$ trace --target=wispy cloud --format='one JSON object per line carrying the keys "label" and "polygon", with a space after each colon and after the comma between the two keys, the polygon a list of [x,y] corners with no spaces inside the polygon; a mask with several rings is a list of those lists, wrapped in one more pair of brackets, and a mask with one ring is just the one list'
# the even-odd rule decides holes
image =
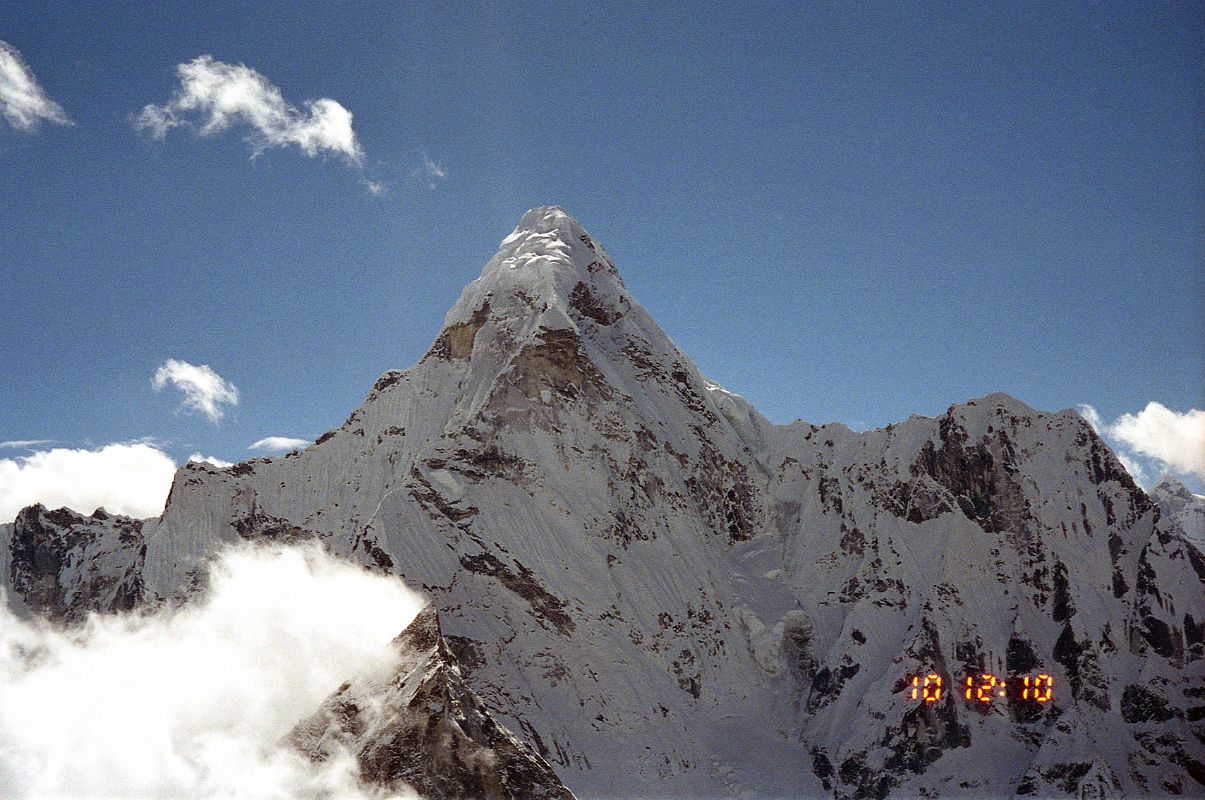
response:
{"label": "wispy cloud", "polygon": [[249,450],[271,451],[276,452],[293,450],[312,444],[309,440],[304,439],[279,436],[271,436],[257,441],[248,447]]}
{"label": "wispy cloud", "polygon": [[0,449],[28,449],[42,445],[53,443],[53,440],[12,440],[8,441],[0,442]]}
{"label": "wispy cloud", "polygon": [[109,444],[95,450],[57,448],[20,457],[0,459],[0,522],[11,522],[21,509],[38,502],[52,508],[67,506],[86,515],[102,505],[109,511],[136,517],[156,516],[162,512],[176,468],[174,461],[161,450],[148,443]]}
{"label": "wispy cloud", "polygon": [[1089,423],[1093,430],[1099,434],[1103,432],[1104,422],[1099,413],[1093,406],[1086,404],[1080,404],[1075,407],[1082,418]]}
{"label": "wispy cloud", "polygon": [[1126,470],[1139,485],[1145,487],[1150,487],[1152,478],[1140,461],[1125,451],[1119,448],[1117,452],[1118,459]]}
{"label": "wispy cloud", "polygon": [[0,39],[0,114],[15,130],[25,133],[33,132],[44,121],[60,125],[72,124],[64,109],[47,95],[17,49]]}
{"label": "wispy cloud", "polygon": [[1144,460],[1155,470],[1161,473],[1170,471],[1193,475],[1205,482],[1205,410],[1191,409],[1185,412],[1176,411],[1151,400],[1141,412],[1123,414],[1111,423],[1106,423],[1096,409],[1089,405],[1078,405],[1079,414],[1099,433],[1109,439],[1117,451],[1119,458],[1139,483],[1146,484],[1150,477],[1143,465]]}
{"label": "wispy cloud", "polygon": [[197,366],[181,360],[168,359],[156,371],[152,383],[156,391],[161,390],[170,383],[184,394],[182,407],[194,409],[215,423],[221,420],[225,413],[224,405],[236,406],[239,401],[237,387],[225,380],[207,365]]}
{"label": "wispy cloud", "polygon": [[342,156],[357,166],[362,162],[363,152],[353,129],[351,112],[333,99],[306,100],[302,111],[285,101],[280,90],[261,74],[245,65],[223,63],[206,54],[176,67],[180,85],[167,103],[146,105],[135,120],[135,127],[156,139],[163,139],[172,128],[189,127],[202,136],[216,135],[238,124],[249,128],[246,138],[256,156],[268,148],[294,146],[310,157],[326,153]]}
{"label": "wispy cloud", "polygon": [[374,197],[381,197],[388,193],[389,187],[387,183],[370,180],[366,178],[361,178],[361,183],[369,193]]}
{"label": "wispy cloud", "polygon": [[[18,800],[58,797],[188,797],[200,800],[237,797],[381,799],[384,794],[358,785],[356,761],[346,752],[317,765],[281,743],[283,738],[344,680],[362,672],[383,669],[397,658],[389,643],[416,614],[423,601],[396,578],[376,575],[323,554],[318,547],[289,550],[241,548],[224,551],[211,567],[206,596],[177,608],[161,607],[142,615],[96,616],[83,630],[67,633],[33,621],[20,620],[0,601],[0,795]],[[416,797],[400,786],[390,797]]]}
{"label": "wispy cloud", "polygon": [[412,172],[413,175],[422,179],[429,189],[435,189],[439,183],[447,178],[447,170],[442,164],[430,158],[428,155],[424,154],[422,160],[422,164],[416,167]]}

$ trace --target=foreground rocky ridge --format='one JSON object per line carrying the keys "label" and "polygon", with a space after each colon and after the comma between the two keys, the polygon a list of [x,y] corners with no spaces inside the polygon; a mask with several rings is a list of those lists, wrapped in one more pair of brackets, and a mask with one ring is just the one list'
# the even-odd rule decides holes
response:
{"label": "foreground rocky ridge", "polygon": [[546,761],[502,727],[467,685],[440,629],[437,610],[429,604],[394,642],[399,661],[381,673],[360,676],[340,686],[312,717],[298,724],[288,741],[314,761],[322,762],[338,753],[350,752],[358,764],[361,781],[395,791],[413,788],[428,800],[460,800],[467,797],[485,800],[574,800]]}
{"label": "foreground rocky ridge", "polygon": [[[347,421],[303,451],[220,469],[192,462],[180,469],[163,516],[123,543],[116,521],[58,518],[37,507],[0,531],[0,574],[15,602],[61,618],[181,597],[192,591],[206,559],[227,541],[315,541],[371,569],[397,574],[433,598],[461,677],[497,720],[538,752],[580,796],[717,796],[1058,795],[1090,786],[1109,794],[1176,795],[1203,791],[1205,560],[1170,513],[1137,487],[1096,433],[1072,411],[1042,413],[1000,394],[862,434],[839,425],[771,425],[742,399],[707,380],[626,291],[607,252],[560,208],[531,210],[450,312],[430,352],[410,370],[386,372]],[[933,705],[909,700],[906,678],[931,671],[960,676],[964,670],[1053,674],[1059,691],[1044,710],[1003,704],[973,707],[952,693]]]}

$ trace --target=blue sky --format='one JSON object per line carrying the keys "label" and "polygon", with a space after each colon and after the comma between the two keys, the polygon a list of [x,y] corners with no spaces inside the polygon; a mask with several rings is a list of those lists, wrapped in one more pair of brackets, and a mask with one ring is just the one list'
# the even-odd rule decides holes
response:
{"label": "blue sky", "polygon": [[[0,441],[47,440],[62,448],[86,448],[150,437],[177,462],[196,452],[235,462],[264,436],[313,438],[344,420],[383,370],[415,363],[436,335],[444,313],[528,207],[560,203],[609,248],[632,292],[712,378],[748,398],[771,419],[878,426],[1001,389],[1041,409],[1094,405],[1105,427],[1156,402],[1195,436],[1190,410],[1205,408],[1205,335],[1202,7],[1198,4],[844,4],[552,4],[447,8],[423,3],[278,6],[9,2],[0,16],[0,34],[73,124],[46,121],[29,131],[0,120]],[[205,138],[180,127],[157,139],[133,124],[144,106],[168,104],[179,85],[176,68],[201,56],[255,70],[302,113],[305,101],[328,97],[350,112],[362,159],[273,146],[253,158],[245,124]],[[168,358],[210,367],[239,392],[220,421],[181,409],[178,391],[154,391],[151,379]],[[9,447],[0,458],[27,458],[32,449]]]}

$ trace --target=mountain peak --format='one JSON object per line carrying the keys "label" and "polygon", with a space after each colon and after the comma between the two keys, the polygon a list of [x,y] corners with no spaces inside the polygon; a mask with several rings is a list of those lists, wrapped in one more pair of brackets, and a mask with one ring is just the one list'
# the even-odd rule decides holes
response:
{"label": "mountain peak", "polygon": [[533,230],[546,232],[551,228],[561,226],[568,228],[575,227],[580,231],[581,225],[559,205],[546,205],[533,208],[524,213],[516,227],[516,232],[524,230]]}
{"label": "mountain peak", "polygon": [[1167,494],[1175,495],[1189,493],[1189,491],[1183,482],[1171,473],[1167,473],[1152,487],[1152,492],[1159,490]]}
{"label": "mountain peak", "polygon": [[606,325],[614,321],[632,304],[608,252],[590,236],[579,222],[558,206],[541,206],[527,211],[512,232],[502,240],[496,253],[485,266],[477,279],[465,287],[458,301],[445,317],[444,331],[477,329],[488,319],[530,323],[537,329],[572,329],[584,318]]}
{"label": "mountain peak", "polygon": [[599,271],[599,266],[606,267],[614,274],[614,267],[606,253],[597,245],[578,221],[558,206],[541,206],[529,210],[523,215],[515,229],[502,241],[498,252],[482,271],[482,279],[501,271],[522,271],[529,279],[542,272],[567,269],[582,278]]}

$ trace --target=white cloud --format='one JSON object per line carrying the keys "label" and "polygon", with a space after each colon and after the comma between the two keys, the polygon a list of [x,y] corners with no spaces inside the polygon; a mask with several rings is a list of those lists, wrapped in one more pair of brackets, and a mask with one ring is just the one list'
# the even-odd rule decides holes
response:
{"label": "white cloud", "polygon": [[280,90],[258,72],[242,64],[232,65],[204,55],[176,67],[181,84],[168,102],[162,105],[147,104],[135,120],[135,126],[156,139],[163,139],[171,129],[182,126],[192,128],[201,136],[216,135],[237,124],[247,125],[250,131],[246,138],[256,156],[269,147],[295,146],[311,158],[325,152],[340,155],[357,165],[361,162],[363,153],[352,127],[352,114],[338,102],[327,98],[305,101],[303,112],[285,101]]}
{"label": "white cloud", "polygon": [[429,189],[435,189],[439,182],[447,178],[447,171],[443,165],[424,154],[422,165],[414,169],[412,174],[423,179]]}
{"label": "white cloud", "polygon": [[1153,401],[1137,414],[1124,414],[1116,420],[1109,430],[1111,435],[1137,452],[1163,463],[1180,473],[1191,473],[1205,480],[1205,410],[1192,409],[1180,413]]}
{"label": "white cloud", "polygon": [[142,518],[159,515],[163,510],[176,468],[174,461],[159,449],[146,443],[109,444],[96,450],[56,448],[27,456],[0,460],[0,522],[11,522],[23,507],[39,502],[51,508],[67,506],[86,515],[102,505],[111,512]]}
{"label": "white cloud", "polygon": [[181,608],[144,615],[92,617],[83,633],[66,633],[14,617],[0,601],[0,795],[14,800],[84,797],[300,798],[381,796],[356,787],[354,760],[346,755],[316,766],[281,743],[281,739],[347,678],[392,662],[390,642],[418,612],[423,601],[394,577],[379,576],[323,555],[319,549],[236,549],[225,552],[212,569],[208,595]]}
{"label": "white cloud", "polygon": [[0,114],[15,130],[27,133],[36,130],[42,120],[64,126],[72,124],[63,108],[47,95],[17,49],[0,39]]}
{"label": "white cloud", "polygon": [[205,463],[218,468],[223,469],[233,466],[233,462],[224,461],[210,456],[205,456],[200,453],[194,453],[188,457],[188,462]]}
{"label": "white cloud", "polygon": [[1184,412],[1175,411],[1151,400],[1144,409],[1136,414],[1124,414],[1110,424],[1105,421],[1094,407],[1084,404],[1077,406],[1077,410],[1096,432],[1109,440],[1121,462],[1140,485],[1147,486],[1152,476],[1170,472],[1192,474],[1205,481],[1205,411],[1194,409]]}
{"label": "white cloud", "polygon": [[184,393],[183,407],[191,408],[202,413],[213,422],[219,421],[225,414],[224,405],[238,405],[238,390],[233,384],[226,381],[207,365],[196,366],[184,361],[169,358],[158,369],[153,378],[153,385],[156,390],[162,390],[169,382]]}
{"label": "white cloud", "polygon": [[288,451],[304,447],[312,443],[309,440],[279,436],[271,436],[257,441],[248,447],[249,450],[278,451]]}

